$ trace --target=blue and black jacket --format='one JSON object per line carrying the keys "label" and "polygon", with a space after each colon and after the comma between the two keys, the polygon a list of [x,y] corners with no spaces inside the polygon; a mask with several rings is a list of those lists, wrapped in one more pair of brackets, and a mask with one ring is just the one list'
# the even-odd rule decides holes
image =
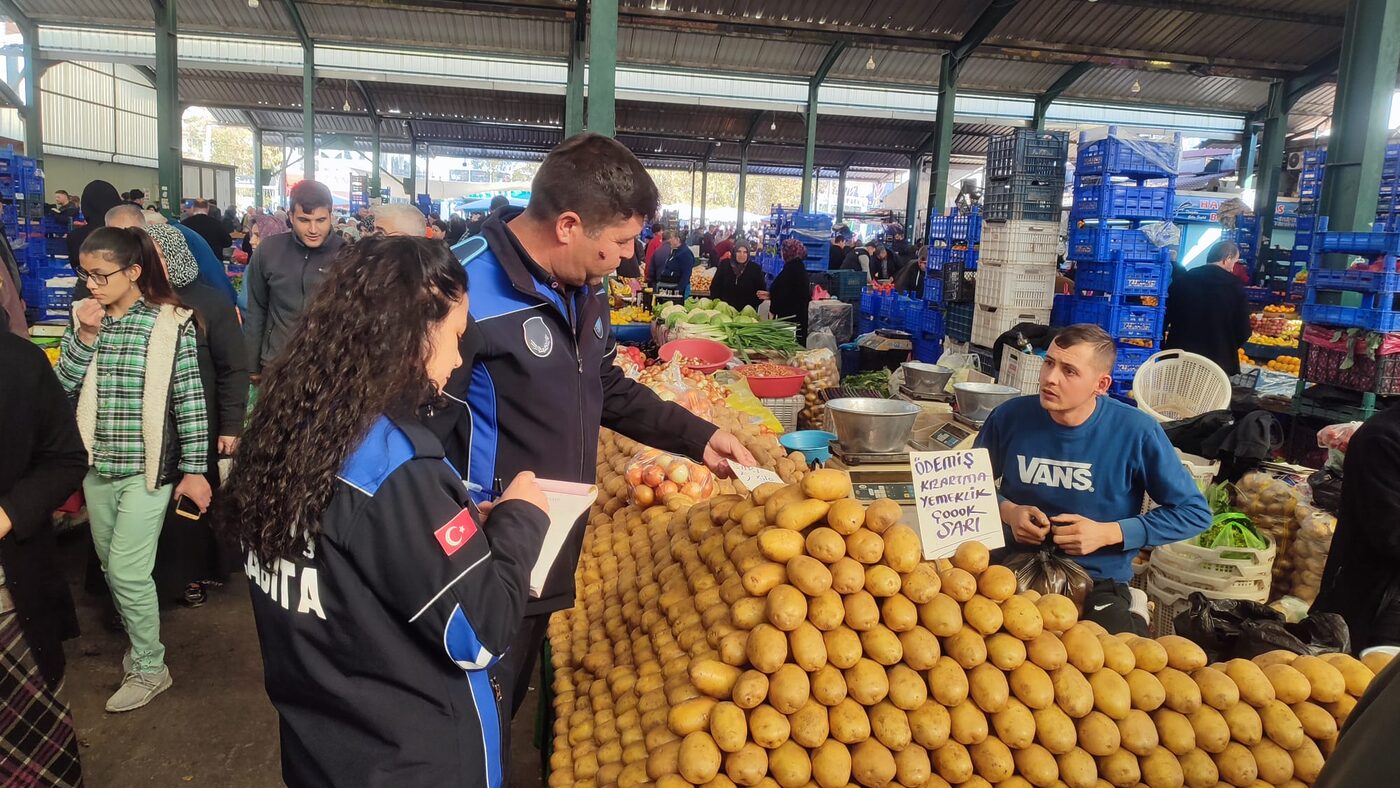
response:
{"label": "blue and black jacket", "polygon": [[[483,490],[502,489],[521,471],[531,471],[541,478],[594,484],[600,426],[611,428],[641,443],[699,459],[716,427],[673,403],[663,402],[649,388],[627,378],[613,363],[615,347],[605,286],[569,288],[553,279],[531,259],[506,226],[522,209],[510,208],[487,220],[482,231],[488,247],[465,263],[470,282],[470,311],[473,323],[461,341],[463,362],[444,390],[467,407],[441,414],[429,423],[443,440],[448,459],[466,469],[466,477]],[[533,615],[571,607],[574,601],[574,574],[584,533],[582,518],[564,545],[538,600],[531,600],[526,612]]]}
{"label": "blue and black jacket", "polygon": [[503,778],[500,693],[486,670],[504,653],[522,621],[529,575],[548,526],[547,514],[529,503],[514,500],[497,505],[484,523],[436,437],[418,421],[380,418],[344,463],[314,546],[301,558],[264,567],[252,554],[246,559],[269,696],[279,714],[283,777],[288,786],[501,786]]}

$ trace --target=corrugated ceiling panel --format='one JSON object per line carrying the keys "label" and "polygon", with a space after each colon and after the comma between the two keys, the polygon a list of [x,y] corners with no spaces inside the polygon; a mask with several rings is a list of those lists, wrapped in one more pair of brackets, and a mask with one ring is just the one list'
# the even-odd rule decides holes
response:
{"label": "corrugated ceiling panel", "polygon": [[629,26],[619,30],[619,62],[640,63],[770,75],[806,75],[814,72],[826,50],[824,46],[796,42],[763,40],[745,36],[663,31],[654,28]]}
{"label": "corrugated ceiling panel", "polygon": [[515,52],[545,58],[567,57],[571,28],[565,20],[544,20],[531,17],[460,13],[451,11],[378,6],[351,8],[302,2],[299,7],[312,38],[359,42],[388,42],[418,46],[444,46],[456,51]]}
{"label": "corrugated ceiling panel", "polygon": [[114,100],[114,87],[110,64],[60,62],[47,69],[41,78],[41,87],[43,91],[77,99],[93,105],[93,112],[99,112],[111,107]]}
{"label": "corrugated ceiling panel", "polygon": [[1330,116],[1333,110],[1336,94],[1336,84],[1328,83],[1319,86],[1301,97],[1290,114],[1316,116]]}
{"label": "corrugated ceiling panel", "polygon": [[[1188,74],[1165,72],[1151,72],[1123,69],[1097,68],[1082,76],[1064,95],[1068,97],[1089,98],[1116,102],[1156,104],[1252,111],[1267,101],[1268,86],[1262,82],[1221,77],[1199,77]],[[1140,85],[1141,91],[1133,94],[1132,86],[1135,81]]]}
{"label": "corrugated ceiling panel", "polygon": [[[286,37],[295,35],[294,29],[281,2],[272,0],[260,2],[258,8],[250,8],[247,2],[236,2],[232,0],[177,0],[178,23],[182,29],[221,32],[254,32],[266,36]],[[146,11],[147,25],[151,24],[149,3]],[[308,8],[308,4],[300,4],[300,8]]]}
{"label": "corrugated ceiling panel", "polygon": [[[830,79],[842,81],[913,84],[936,84],[938,80],[941,53],[882,50],[860,47],[849,47],[839,56],[830,73]],[[875,63],[875,69],[866,68],[873,56]]]}
{"label": "corrugated ceiling panel", "polygon": [[16,0],[20,10],[32,19],[70,23],[79,20],[88,24],[113,22],[136,25],[148,29],[152,26],[152,9],[148,0]]}
{"label": "corrugated ceiling panel", "polygon": [[117,152],[123,155],[154,159],[158,157],[156,118],[148,115],[122,111],[116,111],[115,116],[115,136]]}
{"label": "corrugated ceiling panel", "polygon": [[1037,94],[1048,88],[1069,67],[1058,64],[989,57],[973,57],[966,61],[959,75],[959,90],[984,90],[1011,93]]}

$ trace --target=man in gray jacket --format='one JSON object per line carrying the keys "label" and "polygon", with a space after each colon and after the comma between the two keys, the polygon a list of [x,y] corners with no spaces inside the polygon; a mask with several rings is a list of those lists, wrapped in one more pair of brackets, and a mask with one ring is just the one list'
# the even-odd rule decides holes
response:
{"label": "man in gray jacket", "polygon": [[244,333],[248,344],[251,372],[255,377],[278,355],[297,323],[308,299],[320,285],[322,273],[347,241],[333,231],[331,220],[332,196],[325,184],[312,180],[304,180],[292,188],[290,194],[292,232],[264,239],[253,255],[244,277],[248,303]]}

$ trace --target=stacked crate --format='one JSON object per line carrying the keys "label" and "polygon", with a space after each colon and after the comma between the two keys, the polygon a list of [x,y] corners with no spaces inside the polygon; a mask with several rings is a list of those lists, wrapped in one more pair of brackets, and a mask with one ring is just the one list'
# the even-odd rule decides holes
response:
{"label": "stacked crate", "polygon": [[964,342],[970,340],[972,305],[976,273],[979,265],[983,227],[983,214],[977,205],[968,210],[952,209],[948,214],[931,216],[927,238],[929,260],[923,296],[925,312],[920,331],[916,334],[915,355],[923,360],[939,357],[944,336],[954,336]]}
{"label": "stacked crate", "polygon": [[1171,274],[1170,250],[1155,246],[1143,230],[1144,225],[1169,220],[1174,194],[1181,135],[1150,140],[1122,135],[1116,126],[1103,133],[1086,132],[1081,136],[1070,220],[1069,257],[1076,262],[1076,294],[1066,311],[1068,322],[1097,324],[1106,330],[1120,346],[1113,374],[1116,393],[1129,392],[1136,369],[1158,349],[1163,335],[1166,296]]}
{"label": "stacked crate", "polygon": [[1295,238],[1285,283],[1279,282],[1289,302],[1302,303],[1306,294],[1306,283],[1294,281],[1297,273],[1309,269],[1315,258],[1317,235],[1326,229],[1327,219],[1317,214],[1323,182],[1327,154],[1326,150],[1304,150],[1304,165],[1299,178],[1299,199],[1296,215]]}
{"label": "stacked crate", "polygon": [[21,295],[26,305],[26,317],[31,322],[66,319],[69,315],[76,276],[69,264],[66,237],[72,223],[47,212],[43,202],[45,192],[43,176],[32,158],[15,154],[12,147],[0,152],[0,221],[11,244],[21,275]]}
{"label": "stacked crate", "polygon": [[[1020,129],[990,140],[987,167],[989,180],[983,194],[1000,196],[987,201],[987,218],[983,225],[971,328],[971,341],[976,346],[991,347],[998,336],[1021,323],[1049,324],[1053,300],[1060,232],[1059,217],[1068,148],[1068,133]],[[1039,189],[1044,183],[1046,196],[1053,192],[1053,200],[1023,199],[1020,195]]]}

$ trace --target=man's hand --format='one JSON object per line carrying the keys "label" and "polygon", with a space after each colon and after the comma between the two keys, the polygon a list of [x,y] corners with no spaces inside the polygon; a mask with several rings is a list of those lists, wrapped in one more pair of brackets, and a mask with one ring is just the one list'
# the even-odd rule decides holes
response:
{"label": "man's hand", "polygon": [[212,490],[207,480],[203,474],[185,474],[174,490],[176,497],[186,497],[195,502],[202,514],[207,511],[212,499]]}
{"label": "man's hand", "polygon": [[240,440],[237,436],[219,436],[217,440],[217,449],[220,456],[232,456],[237,450]]}
{"label": "man's hand", "polygon": [[756,459],[735,436],[725,430],[717,430],[709,440],[704,450],[703,459],[707,467],[719,478],[728,478],[733,476],[732,470],[728,465],[727,460],[731,459],[742,465],[750,467],[757,465]]}
{"label": "man's hand", "polygon": [[1056,545],[1070,555],[1088,555],[1104,547],[1121,543],[1123,539],[1120,523],[1101,523],[1076,514],[1062,514],[1051,519],[1055,525],[1053,538]]}
{"label": "man's hand", "polygon": [[3,538],[8,535],[12,528],[12,522],[8,514],[3,507],[0,507],[0,538]]}
{"label": "man's hand", "polygon": [[93,298],[88,298],[79,303],[76,309],[76,316],[78,320],[78,338],[86,345],[92,345],[96,340],[101,328],[101,322],[105,312],[103,306]]}
{"label": "man's hand", "polygon": [[1038,507],[1027,505],[1018,505],[1009,501],[1000,504],[999,511],[1002,521],[1011,528],[1013,535],[1017,542],[1029,545],[1038,545],[1043,543],[1051,521]]}

